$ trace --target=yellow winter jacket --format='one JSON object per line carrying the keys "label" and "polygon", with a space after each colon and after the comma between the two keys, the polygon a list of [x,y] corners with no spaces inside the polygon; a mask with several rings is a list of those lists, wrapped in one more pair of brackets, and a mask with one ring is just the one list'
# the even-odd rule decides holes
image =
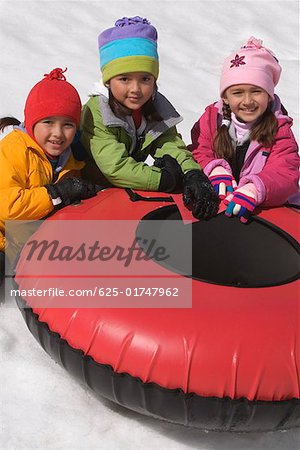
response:
{"label": "yellow winter jacket", "polygon": [[[53,174],[52,167],[44,152],[39,146],[30,136],[16,128],[0,141],[0,251],[4,251],[8,244],[4,236],[4,226],[5,220],[38,220],[48,215],[54,208],[50,197],[44,185],[48,184],[53,182]],[[58,180],[65,176],[79,176],[80,172],[84,165],[83,162],[76,161],[71,154],[65,166],[59,174]]]}

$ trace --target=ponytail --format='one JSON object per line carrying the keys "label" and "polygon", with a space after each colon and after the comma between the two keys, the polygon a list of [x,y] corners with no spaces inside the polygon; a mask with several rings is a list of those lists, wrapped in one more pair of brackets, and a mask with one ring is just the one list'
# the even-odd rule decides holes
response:
{"label": "ponytail", "polygon": [[255,140],[260,143],[267,148],[271,146],[275,138],[278,128],[278,122],[274,114],[271,110],[270,103],[267,109],[254,126],[251,131],[250,138],[251,140]]}
{"label": "ponytail", "polygon": [[16,126],[20,125],[21,122],[17,119],[13,117],[4,117],[0,119],[0,132],[3,132],[6,127],[11,126]]}
{"label": "ponytail", "polygon": [[223,118],[221,126],[218,128],[217,133],[214,140],[213,145],[214,150],[218,158],[224,159],[228,161],[231,160],[234,154],[234,150],[229,132],[229,128],[231,121],[231,111],[229,106],[223,101],[222,113],[223,111]]}

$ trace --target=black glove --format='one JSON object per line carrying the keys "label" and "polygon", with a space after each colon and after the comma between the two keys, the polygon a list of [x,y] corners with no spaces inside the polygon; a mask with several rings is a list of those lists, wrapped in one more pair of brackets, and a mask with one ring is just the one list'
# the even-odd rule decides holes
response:
{"label": "black glove", "polygon": [[194,217],[198,219],[202,218],[207,219],[217,214],[220,200],[209,180],[202,170],[191,170],[184,175],[183,182],[183,200],[186,207],[191,210]]}
{"label": "black glove", "polygon": [[45,185],[48,192],[53,199],[60,197],[64,206],[68,205],[76,201],[90,198],[96,195],[97,192],[102,189],[101,186],[96,185],[92,182],[74,177],[63,179],[54,184]]}
{"label": "black glove", "polygon": [[163,155],[165,156],[155,159],[154,166],[161,168],[161,177],[159,186],[158,190],[163,192],[167,192],[182,191],[182,185],[183,173],[181,168],[176,159],[167,154]]}

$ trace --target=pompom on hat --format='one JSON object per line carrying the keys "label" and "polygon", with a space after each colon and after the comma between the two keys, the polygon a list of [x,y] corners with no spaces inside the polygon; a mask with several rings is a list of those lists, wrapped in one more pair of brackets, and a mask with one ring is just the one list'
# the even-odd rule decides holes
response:
{"label": "pompom on hat", "polygon": [[54,116],[62,116],[67,117],[75,123],[79,128],[81,112],[81,101],[78,93],[74,86],[67,82],[64,73],[67,69],[55,68],[49,74],[45,74],[43,79],[36,84],[30,91],[25,104],[24,115],[24,125],[29,135],[34,139],[33,129],[35,124],[39,121],[47,117]]}
{"label": "pompom on hat", "polygon": [[281,68],[278,61],[272,51],[262,46],[262,40],[256,38],[252,36],[248,40],[246,44],[238,51],[233,53],[225,59],[221,73],[220,88],[220,96],[222,97],[228,87],[238,84],[251,84],[259,87],[263,89],[269,94],[272,99],[274,98],[274,88],[277,84],[280,78]]}
{"label": "pompom on hat", "polygon": [[139,16],[136,16],[131,18],[125,17],[116,21],[114,27],[105,30],[99,35],[98,39],[100,58],[100,66],[102,74],[102,79],[104,84],[112,78],[123,73],[134,72],[146,72],[152,74],[157,80],[159,71],[159,66],[157,48],[157,30],[152,26],[148,20]]}

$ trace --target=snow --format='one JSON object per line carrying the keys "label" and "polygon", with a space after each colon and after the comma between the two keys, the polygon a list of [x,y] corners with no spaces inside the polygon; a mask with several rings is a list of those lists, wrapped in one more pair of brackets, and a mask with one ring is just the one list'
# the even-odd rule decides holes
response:
{"label": "snow", "polygon": [[[0,0],[1,71],[0,76],[1,95],[0,116],[12,115],[22,120],[25,99],[32,86],[54,67],[68,67],[67,79],[77,87],[84,103],[94,83],[100,80],[97,41],[99,32],[112,25],[119,17],[140,15],[147,18],[157,27],[159,35],[160,74],[158,82],[160,91],[170,99],[184,119],[179,129],[188,144],[191,127],[208,104],[218,99],[219,74],[223,60],[230,52],[237,49],[252,35],[263,40],[265,45],[273,50],[283,67],[282,77],[276,90],[294,121],[294,132],[299,140],[299,2],[291,0],[253,1],[166,0],[138,1],[56,1]],[[137,414],[105,400],[96,398],[92,393],[77,383],[41,349],[27,329],[20,312],[12,305],[0,309],[1,394],[0,413],[1,426],[0,449],[116,449],[155,448],[215,450],[299,449],[300,437],[298,431],[241,434],[206,432],[190,429]]]}

